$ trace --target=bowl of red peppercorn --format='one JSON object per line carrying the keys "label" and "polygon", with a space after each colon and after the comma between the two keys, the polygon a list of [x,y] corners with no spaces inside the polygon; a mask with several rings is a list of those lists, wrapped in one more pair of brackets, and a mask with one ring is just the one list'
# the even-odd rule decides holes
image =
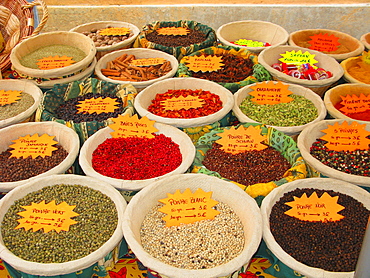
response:
{"label": "bowl of red peppercorn", "polygon": [[366,103],[366,99],[370,94],[370,85],[357,83],[349,83],[336,86],[328,90],[325,94],[324,99],[324,103],[328,112],[333,118],[338,119],[351,119],[365,121],[370,121],[370,108],[366,109],[366,107],[364,104],[363,108],[350,110],[344,107],[348,106],[347,103],[361,103],[360,97],[361,95],[365,96],[365,105]]}
{"label": "bowl of red peppercorn", "polygon": [[327,113],[323,100],[318,95],[308,88],[294,84],[283,83],[291,93],[288,97],[292,97],[292,101],[286,103],[282,102],[275,104],[260,104],[253,102],[253,96],[249,93],[253,91],[257,84],[264,84],[268,85],[271,81],[276,84],[274,80],[262,83],[258,83],[246,86],[237,91],[234,95],[234,104],[233,111],[240,122],[256,122],[270,126],[286,134],[295,138],[308,125],[324,119]]}
{"label": "bowl of red peppercorn", "polygon": [[235,154],[229,153],[222,149],[222,145],[215,141],[221,138],[220,134],[230,129],[232,126],[216,128],[205,134],[199,138],[195,145],[197,152],[193,163],[190,170],[195,173],[200,173],[215,176],[222,179],[233,182],[254,198],[260,199],[267,195],[274,188],[291,181],[308,177],[308,168],[293,138],[274,128],[256,123],[241,123],[234,128],[254,126],[253,127],[261,130],[260,134],[266,137],[265,143],[268,147],[262,150],[255,150],[245,151]]}
{"label": "bowl of red peppercorn", "polygon": [[[7,192],[21,185],[25,184],[38,178],[55,174],[62,174],[68,171],[75,161],[78,155],[79,149],[79,138],[76,132],[62,124],[55,122],[29,122],[16,124],[0,129],[0,136],[2,139],[0,143],[0,192]],[[30,155],[26,157],[13,155],[14,147],[9,147],[15,143],[14,140],[22,139],[28,142],[29,146],[32,147],[32,139],[27,137],[36,135],[41,136],[45,134],[51,136],[56,143],[50,155],[41,156],[41,155],[34,157]],[[37,150],[40,152],[43,150]]]}
{"label": "bowl of red peppercorn", "polygon": [[[134,105],[137,112],[141,117],[145,116],[152,120],[177,127],[181,128],[196,127],[211,124],[221,119],[231,111],[233,104],[233,96],[231,92],[217,83],[201,79],[188,77],[186,78],[173,78],[164,80],[153,84],[139,93],[135,99]],[[170,108],[172,102],[178,103],[178,107]]]}
{"label": "bowl of red peppercorn", "polygon": [[234,46],[246,48],[254,53],[258,53],[267,47],[277,45],[283,45],[287,43],[289,37],[289,33],[282,27],[278,25],[271,22],[256,20],[246,20],[242,21],[238,21],[227,23],[219,27],[216,31],[217,37],[223,45]]}
{"label": "bowl of red peppercorn", "polygon": [[[178,66],[178,61],[174,56],[159,50],[144,48],[128,48],[130,49],[117,50],[106,55],[101,58],[96,65],[95,69],[95,73],[99,79],[118,84],[132,84],[135,88],[142,89],[158,81],[173,77],[176,74]],[[140,62],[147,63],[149,64],[140,64]]]}
{"label": "bowl of red peppercorn", "polygon": [[[343,76],[344,71],[340,64],[332,57],[322,52],[297,46],[280,45],[278,46],[270,47],[264,50],[259,54],[258,59],[259,63],[266,68],[273,77],[274,80],[300,85],[309,88],[322,97],[327,89],[338,81]],[[291,54],[293,63],[280,63],[279,59],[290,52]],[[294,55],[303,59],[306,59],[307,62],[305,66],[296,64]],[[313,64],[318,69],[314,69],[310,63],[309,65],[310,55],[318,62]],[[290,57],[285,60],[289,61]]]}
{"label": "bowl of red peppercorn", "polygon": [[[296,272],[308,278],[326,277],[335,278],[353,277],[364,236],[370,213],[370,203],[369,192],[352,183],[330,178],[310,178],[289,182],[275,189],[262,201],[261,210],[263,221],[263,238],[269,250],[284,264]],[[318,200],[313,205],[309,198]],[[293,209],[297,207],[295,215]],[[315,213],[309,212],[316,209]]]}
{"label": "bowl of red peppercorn", "polygon": [[193,161],[195,154],[195,148],[189,137],[182,131],[172,126],[160,123],[155,123],[154,127],[158,129],[153,138],[128,137],[126,138],[112,138],[110,133],[113,131],[109,126],[100,130],[87,139],[81,148],[79,159],[80,166],[86,175],[105,181],[112,185],[120,191],[132,191],[136,192],[157,180],[174,174],[186,172]]}
{"label": "bowl of red peppercorn", "polygon": [[[262,233],[260,213],[257,202],[232,183],[208,175],[186,173],[174,175],[157,181],[137,193],[128,205],[124,217],[124,236],[128,244],[140,262],[151,270],[157,272],[160,277],[171,277],[176,278],[191,277],[195,278],[208,277],[229,277],[244,273],[259,245]],[[202,191],[209,193],[211,199],[217,202],[212,208],[221,212],[212,219],[205,220],[201,218],[196,222],[167,227],[163,218],[166,214],[157,211],[162,199],[175,195],[173,199],[178,202],[179,198],[176,192],[183,193],[186,189],[192,193]],[[205,208],[204,203],[199,203],[200,198],[195,197],[191,202],[195,204],[194,208]],[[186,217],[186,213],[181,212],[176,215],[181,215]],[[204,209],[200,214],[205,214]]]}
{"label": "bowl of red peppercorn", "polygon": [[[331,128],[336,133],[339,128],[348,133],[346,137],[344,133],[342,140],[344,144],[358,146],[362,140],[369,140],[368,136],[358,137],[359,131],[351,127],[352,123],[364,128],[365,134],[370,131],[370,126],[369,122],[363,121],[358,121],[351,119],[335,119],[333,120],[323,120],[308,126],[301,133],[298,137],[297,144],[302,155],[307,164],[322,177],[326,177],[338,179],[362,186],[370,187],[370,151],[369,147],[361,146],[357,148],[353,148],[346,150],[334,150],[326,145],[338,144],[335,141],[331,142],[322,137],[327,134],[322,131]],[[345,121],[348,127],[343,126]]]}

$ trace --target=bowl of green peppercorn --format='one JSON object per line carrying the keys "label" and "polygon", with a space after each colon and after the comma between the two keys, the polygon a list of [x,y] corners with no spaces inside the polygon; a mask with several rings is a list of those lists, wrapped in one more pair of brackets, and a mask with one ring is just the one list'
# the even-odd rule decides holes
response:
{"label": "bowl of green peppercorn", "polygon": [[71,174],[50,176],[36,179],[13,190],[0,200],[0,218],[1,224],[0,257],[6,262],[9,270],[18,271],[26,275],[33,276],[76,275],[89,268],[89,274],[101,272],[101,266],[97,267],[99,261],[111,260],[113,250],[117,252],[123,238],[122,222],[127,203],[118,191],[108,184],[90,177]]}

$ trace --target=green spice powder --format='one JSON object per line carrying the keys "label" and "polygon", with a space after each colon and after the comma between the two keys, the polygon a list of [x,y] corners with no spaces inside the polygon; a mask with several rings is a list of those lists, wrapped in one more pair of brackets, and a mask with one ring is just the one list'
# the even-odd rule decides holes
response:
{"label": "green spice powder", "polygon": [[[40,190],[29,193],[24,197],[16,201],[10,207],[6,213],[1,224],[1,229],[2,239],[6,247],[17,256],[28,261],[43,263],[61,263],[81,258],[86,256],[96,250],[108,240],[110,239],[118,224],[118,214],[114,203],[109,197],[97,190],[81,185],[71,185],[60,184],[56,185],[48,186]],[[20,206],[30,206],[31,202],[40,203],[43,199],[47,203],[55,199],[57,205],[64,201],[69,205],[76,205],[73,211],[80,214],[72,219],[78,222],[70,226],[68,231],[60,231],[58,234],[55,230],[45,233],[41,230],[34,232],[30,228],[27,232],[24,228],[14,229],[18,224],[17,219],[23,218],[16,213],[25,210]]]}
{"label": "green spice powder", "polygon": [[52,57],[57,55],[62,56],[72,57],[72,58],[76,63],[84,59],[86,55],[82,50],[76,47],[67,45],[49,45],[40,48],[26,55],[20,59],[20,63],[25,67],[35,69],[39,69],[37,64],[38,60],[47,57],[52,56]]}
{"label": "green spice powder", "polygon": [[293,98],[293,101],[286,103],[281,103],[272,105],[268,104],[261,105],[256,103],[251,100],[254,96],[247,96],[242,102],[239,107],[244,114],[248,117],[260,123],[268,125],[284,127],[293,126],[298,126],[306,124],[312,121],[318,117],[318,113],[317,109],[313,103],[305,97],[298,95],[291,94],[290,97]]}
{"label": "green spice powder", "polygon": [[31,95],[24,92],[21,93],[21,98],[17,101],[13,103],[1,106],[0,107],[0,120],[4,120],[15,116],[25,111],[29,108],[34,104],[34,99]]}

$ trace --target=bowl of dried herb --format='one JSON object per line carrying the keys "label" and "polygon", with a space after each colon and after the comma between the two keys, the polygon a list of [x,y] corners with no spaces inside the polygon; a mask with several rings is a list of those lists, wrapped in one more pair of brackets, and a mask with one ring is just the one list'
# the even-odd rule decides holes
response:
{"label": "bowl of dried herb", "polygon": [[0,106],[0,128],[2,128],[14,124],[24,122],[33,121],[35,112],[39,105],[43,96],[43,94],[40,88],[31,82],[26,80],[4,80],[0,80],[0,93],[5,96],[9,97],[8,100],[2,99],[3,101]]}

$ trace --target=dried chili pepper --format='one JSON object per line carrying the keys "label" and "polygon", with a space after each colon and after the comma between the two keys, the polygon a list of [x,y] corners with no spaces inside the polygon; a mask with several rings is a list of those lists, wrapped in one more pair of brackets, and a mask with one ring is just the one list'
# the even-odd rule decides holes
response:
{"label": "dried chili pepper", "polygon": [[180,151],[179,145],[172,141],[172,139],[162,134],[155,134],[153,138],[130,137],[124,138],[108,138],[93,151],[92,158],[92,165],[95,171],[105,176],[119,179],[130,180],[142,180],[161,176],[174,170],[179,167],[182,161],[182,155]]}
{"label": "dried chili pepper", "polygon": [[[169,118],[196,118],[210,115],[222,109],[222,102],[219,96],[209,91],[204,91],[201,89],[194,90],[188,89],[181,89],[177,90],[169,90],[166,92],[161,94],[157,94],[155,98],[152,100],[152,104],[148,107],[148,111],[156,115]],[[163,101],[171,99],[175,99],[181,97],[179,96],[185,97],[190,96],[194,96],[198,98],[203,101],[202,106],[197,108],[190,108],[188,109],[182,108],[178,110],[166,110]]]}

